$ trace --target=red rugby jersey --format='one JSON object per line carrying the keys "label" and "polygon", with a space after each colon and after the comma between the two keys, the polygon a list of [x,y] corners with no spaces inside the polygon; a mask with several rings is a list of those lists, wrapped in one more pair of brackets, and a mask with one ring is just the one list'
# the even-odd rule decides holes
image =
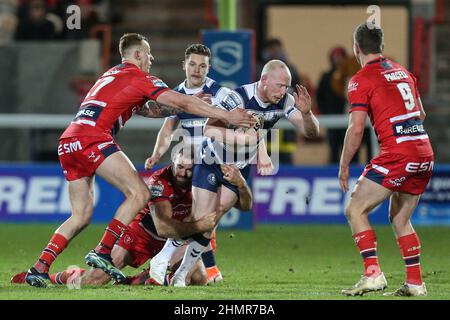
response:
{"label": "red rugby jersey", "polygon": [[382,57],[369,62],[353,76],[348,85],[348,94],[350,106],[350,112],[357,111],[367,111],[380,143],[381,153],[385,152],[419,156],[420,157],[434,155],[428,136],[420,119],[419,93],[415,76],[399,64]]}
{"label": "red rugby jersey", "polygon": [[144,178],[144,180],[149,187],[151,196],[147,207],[139,212],[135,219],[141,222],[146,229],[156,234],[157,234],[155,226],[150,214],[149,213],[149,208],[152,204],[163,201],[169,201],[172,206],[172,219],[182,221],[191,214],[192,202],[191,183],[184,188],[177,186],[172,171],[172,166],[170,165],[154,172],[149,176]]}
{"label": "red rugby jersey", "polygon": [[150,75],[131,63],[122,63],[110,69],[101,76],[90,90],[81,104],[77,114],[71,123],[60,138],[65,138],[81,136],[103,136],[107,139],[115,135],[131,116],[135,113],[137,109],[143,105],[149,100],[156,100],[159,95],[165,91],[170,90],[165,83],[158,78]]}

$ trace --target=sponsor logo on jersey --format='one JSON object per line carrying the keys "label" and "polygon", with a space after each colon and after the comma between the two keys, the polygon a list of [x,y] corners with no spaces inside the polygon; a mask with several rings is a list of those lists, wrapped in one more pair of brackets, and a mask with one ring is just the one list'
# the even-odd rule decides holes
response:
{"label": "sponsor logo on jersey", "polygon": [[228,94],[220,103],[221,106],[225,109],[229,111],[234,109],[237,108],[240,104],[240,100],[235,93],[231,92],[233,93]]}
{"label": "sponsor logo on jersey", "polygon": [[74,120],[83,119],[97,120],[101,113],[103,109],[102,107],[89,105],[82,108],[80,108],[76,115]]}
{"label": "sponsor logo on jersey", "polygon": [[151,80],[154,85],[154,86],[159,87],[165,88],[168,87],[162,80],[158,79],[151,79]]}
{"label": "sponsor logo on jersey", "polygon": [[356,91],[359,84],[357,84],[359,83],[355,81],[351,81],[350,83],[349,81],[348,88],[348,92]]}
{"label": "sponsor logo on jersey", "polygon": [[151,198],[155,198],[163,196],[164,189],[164,185],[159,181],[155,181],[157,182],[151,184],[149,188],[150,189],[151,197]]}
{"label": "sponsor logo on jersey", "polygon": [[381,65],[384,69],[392,69],[393,67],[390,61],[386,60],[382,62]]}
{"label": "sponsor logo on jersey", "polygon": [[410,119],[408,120],[403,122],[397,123],[393,125],[394,134],[395,136],[412,135],[422,134],[426,133],[422,121],[419,119]]}

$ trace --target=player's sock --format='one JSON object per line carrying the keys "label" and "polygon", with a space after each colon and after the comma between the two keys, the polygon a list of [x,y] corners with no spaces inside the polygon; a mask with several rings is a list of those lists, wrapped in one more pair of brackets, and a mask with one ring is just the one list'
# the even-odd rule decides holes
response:
{"label": "player's sock", "polygon": [[157,260],[168,261],[171,259],[174,253],[178,248],[184,244],[184,240],[180,240],[169,238],[166,242],[164,246],[161,250],[157,255]]}
{"label": "player's sock", "polygon": [[192,268],[193,266],[201,256],[202,252],[207,248],[211,240],[207,238],[201,234],[197,234],[192,237],[186,250],[182,261],[179,267],[175,273],[174,278],[179,277],[186,277],[188,273]]}
{"label": "player's sock", "polygon": [[202,253],[202,260],[205,266],[205,268],[208,268],[216,266],[215,256],[213,250],[211,249],[212,250],[208,250]]}
{"label": "player's sock", "polygon": [[112,219],[109,225],[108,225],[100,242],[95,249],[96,252],[102,254],[111,254],[112,249],[115,243],[127,226],[120,221],[116,219]]}
{"label": "player's sock", "polygon": [[364,276],[377,276],[381,273],[381,269],[379,265],[377,254],[377,241],[375,233],[373,229],[371,229],[358,233],[352,236],[359,250],[364,262]]}
{"label": "player's sock", "polygon": [[60,253],[67,247],[68,241],[64,236],[58,233],[54,233],[48,244],[41,254],[37,262],[35,263],[34,268],[38,271],[42,273],[48,273],[51,265]]}
{"label": "player's sock", "polygon": [[50,279],[53,284],[62,285],[67,284],[68,280],[70,281],[70,278],[76,276],[78,277],[83,275],[86,270],[85,269],[77,268],[79,269],[73,268],[75,269],[70,269],[52,274],[49,275]]}
{"label": "player's sock", "polygon": [[422,280],[420,262],[420,248],[421,250],[420,240],[416,232],[408,235],[400,237],[397,240],[398,245],[402,254],[404,260],[406,271],[406,283],[414,285],[422,285]]}

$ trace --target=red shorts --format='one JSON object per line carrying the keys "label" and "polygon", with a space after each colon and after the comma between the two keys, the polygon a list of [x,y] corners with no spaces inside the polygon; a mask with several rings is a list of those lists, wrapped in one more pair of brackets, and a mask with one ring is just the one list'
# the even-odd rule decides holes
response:
{"label": "red shorts", "polygon": [[430,180],[434,163],[434,156],[422,157],[410,156],[399,154],[386,154],[381,154],[371,160],[369,164],[365,168],[361,176],[365,177],[395,192],[403,192],[411,194],[418,195],[424,192]]}
{"label": "red shorts", "polygon": [[155,238],[151,235],[140,225],[140,221],[138,219],[134,219],[128,226],[125,232],[123,233],[118,242],[117,245],[123,248],[128,251],[131,255],[133,260],[130,266],[137,268],[143,264],[149,259],[153,257],[161,251],[165,244],[166,240],[159,240]]}
{"label": "red shorts", "polygon": [[104,138],[92,137],[73,137],[60,139],[58,147],[58,154],[65,178],[69,181],[76,180],[85,177],[89,177],[95,174],[95,172],[102,162],[110,155],[120,150],[120,147],[111,139],[105,140]]}

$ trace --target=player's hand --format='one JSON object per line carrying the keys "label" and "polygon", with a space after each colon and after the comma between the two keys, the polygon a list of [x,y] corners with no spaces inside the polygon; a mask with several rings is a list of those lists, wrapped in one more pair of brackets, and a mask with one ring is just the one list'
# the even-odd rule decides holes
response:
{"label": "player's hand", "polygon": [[296,90],[293,94],[295,101],[295,105],[299,111],[300,110],[303,114],[308,114],[311,110],[311,98],[307,90],[304,86],[296,84]]}
{"label": "player's hand", "polygon": [[206,215],[200,219],[196,222],[200,233],[211,231],[213,230],[216,225],[216,212],[213,212]]}
{"label": "player's hand", "polygon": [[205,102],[209,104],[212,104],[212,95],[210,94],[204,93],[203,91],[201,92],[200,92],[194,95],[199,98]]}
{"label": "player's hand", "polygon": [[339,169],[339,175],[338,173],[339,183],[341,188],[343,192],[347,192],[349,189],[348,181],[349,179],[349,167],[347,166],[340,166]]}
{"label": "player's hand", "polygon": [[263,157],[258,156],[257,163],[257,172],[262,176],[272,175],[274,168],[271,158],[270,160],[270,157]]}
{"label": "player's hand", "polygon": [[221,164],[221,169],[224,175],[224,179],[230,183],[238,187],[243,186],[246,182],[240,171],[235,165]]}
{"label": "player's hand", "polygon": [[159,156],[152,156],[148,158],[147,158],[145,162],[145,169],[148,170],[152,169],[155,165],[159,162],[160,158]]}
{"label": "player's hand", "polygon": [[231,111],[227,113],[227,118],[223,120],[225,120],[230,124],[240,127],[245,128],[251,128],[255,126],[256,124],[256,120],[253,116],[248,113],[243,110],[245,109],[236,108]]}

